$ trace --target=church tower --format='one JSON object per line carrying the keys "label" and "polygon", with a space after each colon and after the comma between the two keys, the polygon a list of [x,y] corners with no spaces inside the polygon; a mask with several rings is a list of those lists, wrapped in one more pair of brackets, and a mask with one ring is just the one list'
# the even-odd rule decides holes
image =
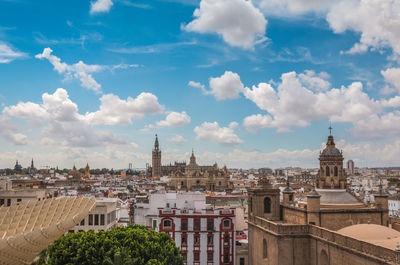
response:
{"label": "church tower", "polygon": [[85,168],[85,178],[88,179],[90,178],[90,168],[88,164],[88,162]]}
{"label": "church tower", "polygon": [[330,133],[325,149],[321,152],[319,157],[320,163],[320,168],[318,176],[317,174],[316,186],[321,189],[346,189],[346,178],[345,173],[343,167],[343,160],[344,160],[342,152],[338,150],[335,146],[334,138],[331,133],[332,128],[329,126]]}
{"label": "church tower", "polygon": [[156,137],[153,151],[152,152],[152,178],[156,180],[159,180],[162,174],[161,157],[161,149],[160,151],[159,146],[158,137],[156,133]]}

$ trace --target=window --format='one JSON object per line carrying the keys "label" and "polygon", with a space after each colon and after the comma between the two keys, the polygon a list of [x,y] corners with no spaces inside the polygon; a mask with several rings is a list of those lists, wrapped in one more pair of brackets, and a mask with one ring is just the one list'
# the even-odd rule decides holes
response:
{"label": "window", "polygon": [[199,185],[200,183],[199,179],[198,181],[197,179],[196,184]]}
{"label": "window", "polygon": [[267,196],[264,200],[264,213],[270,213],[271,211],[271,199],[268,197]]}
{"label": "window", "polygon": [[100,225],[105,225],[105,216],[106,215],[102,214],[100,216]]}
{"label": "window", "polygon": [[194,254],[194,261],[198,261],[196,262],[200,261],[200,253],[196,252]]}
{"label": "window", "polygon": [[194,243],[195,245],[199,245],[200,243],[200,236],[199,235],[195,235],[194,238]]}
{"label": "window", "polygon": [[229,253],[225,253],[224,256],[224,263],[229,263],[230,262]]}
{"label": "window", "polygon": [[209,231],[213,231],[214,229],[214,220],[212,219],[207,219],[207,230]]}
{"label": "window", "polygon": [[85,224],[85,219],[83,219],[80,223],[81,226],[84,226]]}
{"label": "window", "polygon": [[0,206],[4,205],[4,199],[0,199]]}
{"label": "window", "polygon": [[213,260],[213,253],[212,252],[208,252],[207,255],[207,260],[208,262],[212,262]]}
{"label": "window", "polygon": [[99,225],[99,215],[97,214],[95,214],[95,225]]}
{"label": "window", "polygon": [[90,226],[93,225],[93,215],[91,214],[89,214],[89,224]]}
{"label": "window", "polygon": [[240,264],[238,265],[245,265],[245,258],[241,257],[240,260]]}
{"label": "window", "polygon": [[68,230],[68,233],[74,233],[74,230]]}
{"label": "window", "polygon": [[213,236],[212,235],[208,235],[207,239],[207,243],[208,245],[212,245],[213,243]]}
{"label": "window", "polygon": [[21,202],[23,200],[19,198],[18,197],[17,202]]}
{"label": "window", "polygon": [[187,239],[186,235],[182,235],[181,241],[181,245],[187,245]]}
{"label": "window", "polygon": [[10,206],[11,204],[11,199],[7,199],[7,206]]}
{"label": "window", "polygon": [[156,229],[157,225],[157,220],[153,220],[153,229]]}
{"label": "window", "polygon": [[268,258],[268,252],[267,243],[266,239],[263,239],[263,257],[264,259]]}
{"label": "window", "polygon": [[293,194],[290,194],[289,197],[289,201],[293,201]]}
{"label": "window", "polygon": [[181,228],[182,231],[187,231],[188,227],[188,220],[186,219],[182,219]]}
{"label": "window", "polygon": [[221,181],[219,181],[219,186],[221,186]]}
{"label": "window", "polygon": [[334,176],[338,176],[338,169],[336,165],[334,168]]}
{"label": "window", "polygon": [[184,186],[184,182],[182,180],[181,184],[182,188]]}
{"label": "window", "polygon": [[170,204],[168,203],[166,203],[166,207],[169,208],[170,208]]}
{"label": "window", "polygon": [[200,231],[200,219],[194,219],[194,231]]}
{"label": "window", "polygon": [[230,226],[230,220],[224,220],[223,223],[223,227],[225,228],[229,228]]}
{"label": "window", "polygon": [[326,176],[330,176],[330,170],[328,166],[326,166]]}
{"label": "window", "polygon": [[164,220],[163,225],[165,227],[170,228],[171,226],[171,221],[169,220]]}

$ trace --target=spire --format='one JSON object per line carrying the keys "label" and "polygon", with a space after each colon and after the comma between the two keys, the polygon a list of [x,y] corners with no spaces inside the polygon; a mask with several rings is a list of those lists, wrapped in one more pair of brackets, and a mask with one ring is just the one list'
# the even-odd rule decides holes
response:
{"label": "spire", "polygon": [[332,136],[332,128],[331,124],[332,125],[330,121],[330,125],[329,128],[328,128],[330,132],[330,134],[328,135]]}
{"label": "spire", "polygon": [[159,149],[159,145],[158,138],[157,134],[155,135],[156,137],[154,147],[155,150],[158,150]]}
{"label": "spire", "polygon": [[31,163],[31,167],[33,170],[34,166],[34,162],[32,157]]}

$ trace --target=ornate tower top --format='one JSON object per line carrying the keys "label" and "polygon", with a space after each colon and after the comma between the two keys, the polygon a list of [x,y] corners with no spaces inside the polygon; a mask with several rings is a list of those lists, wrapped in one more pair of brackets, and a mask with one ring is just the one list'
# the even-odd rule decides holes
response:
{"label": "ornate tower top", "polygon": [[155,150],[158,150],[159,148],[159,143],[157,134],[155,135],[156,137],[154,147]]}
{"label": "ornate tower top", "polygon": [[330,134],[329,134],[327,142],[326,147],[321,153],[319,157],[320,163],[320,171],[317,177],[316,186],[317,188],[340,189],[344,189],[346,186],[346,177],[345,173],[343,169],[343,160],[344,160],[342,152],[336,148],[333,135],[332,134],[332,126],[330,126],[329,129]]}
{"label": "ornate tower top", "polygon": [[195,165],[196,163],[196,158],[194,154],[194,150],[192,148],[192,153],[190,159],[190,163],[191,165]]}

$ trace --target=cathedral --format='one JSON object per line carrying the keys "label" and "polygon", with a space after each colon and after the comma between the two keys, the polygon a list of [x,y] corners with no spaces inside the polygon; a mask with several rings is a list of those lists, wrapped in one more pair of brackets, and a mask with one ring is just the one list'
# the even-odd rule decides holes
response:
{"label": "cathedral", "polygon": [[366,204],[346,189],[346,177],[343,167],[343,153],[336,148],[333,137],[330,133],[325,149],[320,154],[319,159],[320,165],[314,189],[308,193],[305,200],[295,200],[295,193],[287,182],[287,187],[282,192],[282,202],[280,190],[272,186],[266,178],[256,187],[248,190],[249,200],[249,264],[256,265],[313,265],[366,264],[399,264],[400,258],[400,250],[398,245],[400,240],[400,233],[389,228],[388,207],[388,195],[380,188],[379,193],[375,194],[375,204]]}
{"label": "cathedral", "polygon": [[230,180],[230,175],[226,166],[220,169],[216,163],[213,165],[201,166],[197,164],[193,149],[191,155],[189,165],[185,162],[175,162],[174,164],[166,165],[162,165],[161,160],[161,152],[157,135],[156,136],[154,147],[152,154],[152,167],[148,168],[148,173],[152,178],[154,180],[159,180],[161,176],[168,176],[168,187],[177,190],[198,190],[219,191],[232,191],[233,185]]}

